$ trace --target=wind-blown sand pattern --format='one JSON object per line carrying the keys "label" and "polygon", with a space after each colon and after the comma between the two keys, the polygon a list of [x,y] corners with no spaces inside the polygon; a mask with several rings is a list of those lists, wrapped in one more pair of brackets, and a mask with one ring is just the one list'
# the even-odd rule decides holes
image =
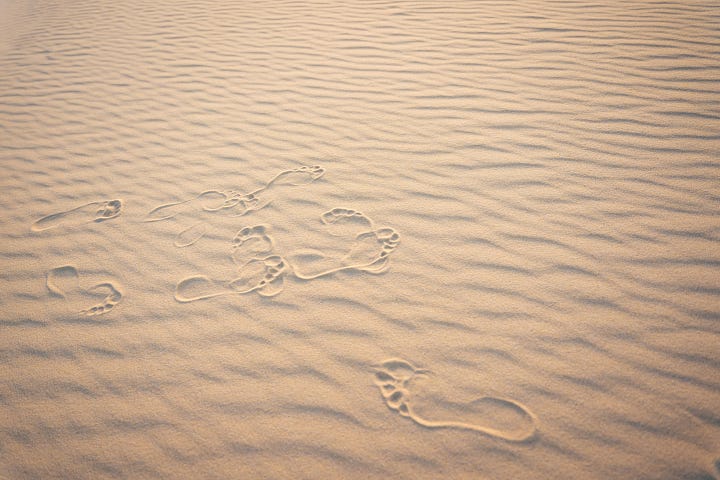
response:
{"label": "wind-blown sand pattern", "polygon": [[[288,1],[246,2],[19,0],[0,3],[0,413],[0,478],[17,479],[516,479],[720,479],[720,57],[717,2],[685,1],[348,2]],[[420,426],[391,408],[379,393],[369,366],[387,358],[404,358],[434,374],[414,376],[406,388],[413,412],[428,422],[461,422],[521,437],[533,430],[529,411],[539,419],[532,441],[514,442],[465,428]],[[188,296],[247,289],[279,266],[277,256],[285,263],[272,288],[209,299],[182,303],[173,297],[179,280],[200,275],[182,290]],[[373,259],[378,245],[395,241],[387,228],[402,237],[381,274],[351,268],[307,280],[297,278]],[[272,245],[262,238],[231,248],[237,231],[264,224]],[[322,165],[325,175],[303,186],[296,175],[275,176],[302,166]],[[102,316],[79,314],[105,302],[108,281],[124,296]],[[154,207],[194,199],[158,214],[164,221],[142,222]],[[121,213],[106,221],[102,202],[122,198]],[[245,198],[275,178],[267,196]],[[46,285],[48,271],[63,269]]]}

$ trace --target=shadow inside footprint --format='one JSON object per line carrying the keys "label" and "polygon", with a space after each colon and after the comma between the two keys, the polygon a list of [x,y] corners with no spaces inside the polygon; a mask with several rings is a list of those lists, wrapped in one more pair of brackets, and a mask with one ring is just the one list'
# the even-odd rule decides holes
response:
{"label": "shadow inside footprint", "polygon": [[59,227],[73,226],[91,222],[99,222],[111,219],[120,215],[122,210],[122,201],[115,198],[115,200],[91,202],[69,210],[48,215],[34,222],[31,226],[32,232],[39,232]]}

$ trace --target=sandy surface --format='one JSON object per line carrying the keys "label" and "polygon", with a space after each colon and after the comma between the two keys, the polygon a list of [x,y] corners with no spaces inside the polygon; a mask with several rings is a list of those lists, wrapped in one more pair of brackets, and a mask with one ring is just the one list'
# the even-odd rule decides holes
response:
{"label": "sandy surface", "polygon": [[720,35],[715,2],[678,1],[360,2],[0,1],[0,358],[0,479],[333,479],[720,479]]}

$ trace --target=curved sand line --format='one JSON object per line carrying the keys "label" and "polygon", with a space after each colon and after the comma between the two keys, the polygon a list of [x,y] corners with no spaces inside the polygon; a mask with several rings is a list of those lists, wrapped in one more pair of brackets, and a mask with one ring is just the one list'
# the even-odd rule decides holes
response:
{"label": "curved sand line", "polygon": [[75,208],[69,210],[48,215],[37,220],[31,226],[31,231],[35,232],[39,232],[63,226],[70,226],[93,222],[99,222],[111,219],[120,215],[122,210],[122,201],[117,198],[112,200],[90,202]]}
{"label": "curved sand line", "polygon": [[515,400],[498,397],[483,396],[477,400],[491,400],[500,403],[521,413],[530,426],[526,431],[515,433],[460,421],[435,421],[424,418],[414,411],[411,402],[411,396],[407,386],[414,377],[429,374],[429,370],[419,369],[403,359],[394,358],[385,361],[375,368],[375,383],[379,388],[388,408],[397,412],[402,416],[409,418],[419,425],[429,428],[453,428],[473,431],[509,442],[526,442],[532,440],[537,435],[538,423],[536,416],[525,406]]}

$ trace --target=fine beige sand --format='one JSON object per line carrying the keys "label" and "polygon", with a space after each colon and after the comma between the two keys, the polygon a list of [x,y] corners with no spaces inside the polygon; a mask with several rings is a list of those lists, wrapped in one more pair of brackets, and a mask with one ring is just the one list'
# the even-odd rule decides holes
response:
{"label": "fine beige sand", "polygon": [[0,479],[587,479],[709,480],[720,478],[720,8],[712,1],[374,1],[364,2],[128,0],[0,0]]}

